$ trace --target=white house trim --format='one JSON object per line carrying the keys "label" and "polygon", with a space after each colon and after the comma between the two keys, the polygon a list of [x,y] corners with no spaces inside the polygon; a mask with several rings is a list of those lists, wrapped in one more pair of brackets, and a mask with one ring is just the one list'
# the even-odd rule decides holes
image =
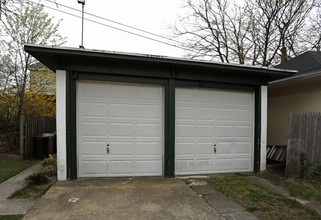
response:
{"label": "white house trim", "polygon": [[267,135],[267,86],[261,86],[261,154],[260,167],[260,171],[262,171],[266,170],[266,153]]}
{"label": "white house trim", "polygon": [[56,118],[57,140],[57,172],[58,180],[65,180],[67,179],[67,175],[66,154],[66,71],[64,70],[57,70],[56,73]]}

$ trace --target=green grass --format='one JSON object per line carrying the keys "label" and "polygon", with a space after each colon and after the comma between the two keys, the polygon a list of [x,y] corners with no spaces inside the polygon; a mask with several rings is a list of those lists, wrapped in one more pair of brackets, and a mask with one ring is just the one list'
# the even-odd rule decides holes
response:
{"label": "green grass", "polygon": [[289,192],[291,196],[296,197],[297,197],[311,201],[312,201],[320,205],[321,205],[321,181],[319,180],[307,180],[292,178],[282,178],[267,174],[261,174],[259,176],[269,180],[285,189]]}
{"label": "green grass", "polygon": [[38,198],[47,190],[48,190],[51,185],[55,183],[56,180],[57,170],[56,156],[50,156],[49,158],[45,159],[44,160],[43,167],[41,172],[36,174],[33,174],[26,178],[27,187],[16,192],[13,197],[17,199],[24,199],[29,198],[34,199]]}
{"label": "green grass", "polygon": [[209,183],[213,185],[228,196],[232,198],[245,207],[248,211],[253,213],[261,219],[321,219],[321,216],[313,210],[305,207],[296,201],[285,197],[279,194],[274,193],[260,186],[251,183],[247,181],[241,176],[237,175],[233,176],[229,176],[221,179],[210,179]]}
{"label": "green grass", "polygon": [[44,184],[40,185],[29,185],[25,188],[15,193],[14,198],[19,199],[26,199],[28,198],[35,199],[40,197],[40,193],[46,189],[51,185],[49,184]]}
{"label": "green grass", "polygon": [[14,176],[27,169],[36,164],[40,162],[39,160],[26,160],[24,161],[15,159],[11,159],[0,157],[0,183],[4,182],[5,180],[9,179]]}
{"label": "green grass", "polygon": [[0,214],[0,220],[20,220],[25,216],[23,215],[5,215],[1,216]]}

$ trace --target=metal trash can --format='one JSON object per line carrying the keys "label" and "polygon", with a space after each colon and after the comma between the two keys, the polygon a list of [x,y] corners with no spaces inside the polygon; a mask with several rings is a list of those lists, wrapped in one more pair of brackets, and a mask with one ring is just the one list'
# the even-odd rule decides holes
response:
{"label": "metal trash can", "polygon": [[48,137],[46,136],[38,135],[40,136],[35,136],[33,137],[34,155],[36,159],[45,159],[43,158],[48,157]]}
{"label": "metal trash can", "polygon": [[54,134],[52,133],[43,133],[43,136],[48,137],[48,153],[50,154],[54,154]]}

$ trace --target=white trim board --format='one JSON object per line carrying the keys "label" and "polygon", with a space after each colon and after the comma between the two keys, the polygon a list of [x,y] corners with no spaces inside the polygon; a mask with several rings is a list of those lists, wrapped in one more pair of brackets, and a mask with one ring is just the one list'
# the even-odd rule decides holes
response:
{"label": "white trim board", "polygon": [[261,154],[260,167],[260,171],[262,171],[266,170],[266,153],[267,135],[267,86],[261,86]]}
{"label": "white trim board", "polygon": [[57,174],[58,180],[65,180],[67,179],[67,175],[66,152],[66,71],[64,70],[57,70],[56,73],[56,119],[57,141]]}

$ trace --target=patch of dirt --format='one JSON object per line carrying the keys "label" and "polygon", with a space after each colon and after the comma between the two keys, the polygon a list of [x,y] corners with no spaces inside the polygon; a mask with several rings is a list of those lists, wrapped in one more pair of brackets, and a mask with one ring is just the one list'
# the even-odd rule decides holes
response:
{"label": "patch of dirt", "polygon": [[280,177],[285,177],[285,165],[286,164],[277,162],[269,160],[267,162],[267,172],[275,176]]}
{"label": "patch of dirt", "polygon": [[0,157],[12,159],[18,159],[16,160],[20,159],[20,155],[13,154],[7,153],[0,153]]}
{"label": "patch of dirt", "polygon": [[20,155],[16,152],[11,150],[12,151],[9,151],[7,150],[5,145],[0,145],[0,157],[12,159],[20,159]]}

